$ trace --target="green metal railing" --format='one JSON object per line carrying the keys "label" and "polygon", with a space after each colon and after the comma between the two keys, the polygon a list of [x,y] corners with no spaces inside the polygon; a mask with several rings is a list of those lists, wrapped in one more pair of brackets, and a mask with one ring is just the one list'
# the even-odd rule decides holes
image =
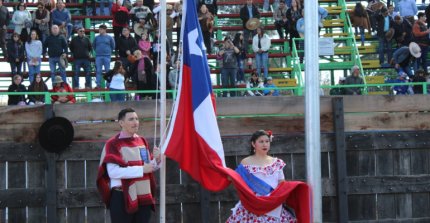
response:
{"label": "green metal railing", "polygon": [[[98,98],[102,98],[107,99],[109,94],[126,94],[130,95],[137,94],[157,94],[161,92],[158,90],[135,90],[133,91],[105,91],[71,92],[4,92],[0,92],[0,97],[3,97],[11,95],[44,95],[46,104],[51,104],[51,96],[63,96],[74,95],[78,102],[92,102],[93,99]],[[345,85],[325,85],[319,86],[323,89],[342,88],[362,88],[369,87],[390,88],[390,95],[393,91],[391,89],[397,86],[417,86],[421,85],[423,89],[423,94],[427,95],[429,90],[428,86],[430,83],[426,82],[414,82],[410,83],[395,83],[373,84]],[[225,88],[221,89],[213,89],[213,91],[217,96],[226,91],[229,92],[233,92],[244,93],[250,90],[257,90],[261,91],[266,90],[275,90],[272,88]],[[304,86],[298,86],[294,87],[278,87],[274,89],[279,90],[281,95],[283,95],[287,92],[300,92],[294,94],[300,96],[304,89]],[[172,98],[176,98],[177,90],[167,90],[166,93]]]}

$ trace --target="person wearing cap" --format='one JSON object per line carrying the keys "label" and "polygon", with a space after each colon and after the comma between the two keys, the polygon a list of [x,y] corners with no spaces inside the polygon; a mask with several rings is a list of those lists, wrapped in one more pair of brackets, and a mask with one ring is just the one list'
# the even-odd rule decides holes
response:
{"label": "person wearing cap", "polygon": [[[396,95],[405,95],[409,93],[408,88],[409,90],[409,86],[407,85],[393,85],[393,90],[394,90]],[[386,82],[389,83],[406,83],[408,82],[407,78],[407,74],[403,72],[400,72],[395,80],[391,80]],[[413,92],[412,93],[413,95]]]}
{"label": "person wearing cap", "polygon": [[97,187],[104,203],[109,210],[112,223],[149,223],[152,213],[155,209],[155,200],[156,184],[153,172],[159,169],[160,159],[160,150],[156,146],[151,153],[149,144],[146,139],[138,134],[139,128],[139,118],[135,111],[131,108],[127,108],[120,111],[118,115],[118,122],[122,130],[114,136],[107,140],[103,148],[98,169],[97,180]]}
{"label": "person wearing cap", "polygon": [[249,19],[256,18],[260,19],[260,13],[257,7],[253,4],[253,0],[246,0],[246,4],[240,9],[240,17],[242,21],[243,25],[244,39],[244,47],[246,51],[247,52],[248,52],[249,40],[252,36],[254,36],[256,31],[252,30],[250,30],[246,27],[246,23],[247,23]]}
{"label": "person wearing cap", "polygon": [[377,34],[379,42],[379,49],[378,47],[379,55],[379,61],[381,65],[384,64],[384,55],[386,52],[387,56],[387,60],[388,64],[391,61],[392,57],[392,44],[391,39],[387,39],[387,33],[391,32],[393,32],[389,30],[391,29],[393,25],[393,21],[391,17],[390,17],[388,13],[388,9],[384,6],[380,11],[380,13],[375,16],[375,18]]}
{"label": "person wearing cap", "polygon": [[270,88],[268,89],[263,90],[263,94],[266,96],[279,96],[279,91],[276,86],[273,82],[273,78],[270,76],[266,79],[267,81],[265,85],[264,83],[264,88]]}
{"label": "person wearing cap", "polygon": [[421,64],[422,69],[426,72],[428,71],[427,66],[428,66],[427,62],[427,58],[428,50],[430,39],[429,40],[430,29],[427,28],[426,21],[426,16],[424,12],[419,12],[418,15],[418,20],[414,23],[412,32],[414,39],[414,40],[419,46],[421,50],[421,56],[415,61],[414,70],[418,70],[418,69]]}
{"label": "person wearing cap", "polygon": [[[362,78],[360,76],[360,70],[358,66],[356,65],[354,65],[351,70],[351,75],[347,77],[345,81],[345,85],[360,85],[364,84],[364,82]],[[348,95],[361,95],[361,91],[362,87],[347,87],[349,88],[345,88],[345,93]]]}
{"label": "person wearing cap", "polygon": [[105,73],[109,71],[110,69],[111,56],[112,52],[115,48],[115,42],[113,38],[109,35],[107,34],[106,29],[107,29],[106,25],[103,24],[99,26],[99,35],[95,37],[95,38],[92,45],[94,49],[96,55],[95,59],[96,69],[96,87],[100,89],[101,85],[102,71],[104,70]]}
{"label": "person wearing cap", "polygon": [[[60,76],[55,76],[54,80],[53,81],[54,86],[52,90],[52,92],[56,92],[60,93],[67,92],[73,92],[72,88],[65,82],[63,80]],[[76,100],[73,94],[68,94],[70,95],[52,95],[51,98],[53,104],[56,103],[76,103]]]}
{"label": "person wearing cap", "polygon": [[82,27],[78,29],[78,35],[73,37],[70,43],[69,47],[74,59],[74,75],[72,85],[74,89],[79,89],[79,77],[80,69],[83,68],[84,70],[86,79],[85,86],[87,89],[91,89],[90,64],[90,54],[92,50],[92,45],[90,40],[85,34],[85,28]]}
{"label": "person wearing cap", "polygon": [[[426,73],[422,70],[417,70],[415,73],[415,75],[413,81],[415,83],[420,83],[427,82],[427,73]],[[413,88],[414,94],[423,94],[423,85],[421,84],[417,84],[419,85],[414,85]]]}
{"label": "person wearing cap", "polygon": [[49,59],[49,63],[51,75],[51,80],[54,80],[56,73],[56,71],[57,65],[59,69],[64,82],[67,82],[65,68],[61,66],[60,61],[60,57],[64,57],[67,55],[68,49],[66,39],[61,35],[60,34],[59,27],[56,25],[52,25],[51,30],[51,35],[47,37],[46,41],[43,44],[43,52],[48,52]]}
{"label": "person wearing cap", "polygon": [[411,64],[410,66],[411,61],[417,58],[421,57],[421,50],[419,46],[419,45],[414,42],[409,43],[409,47],[405,46],[402,47],[396,50],[393,55],[393,60],[394,66],[397,72],[399,73],[402,71],[406,73],[410,78],[414,76],[411,70]]}
{"label": "person wearing cap", "polygon": [[[330,91],[329,95],[344,95],[346,94],[345,89],[346,88],[340,87],[333,87]],[[346,78],[342,76],[339,79],[339,81],[337,86],[342,85],[346,84],[345,83]]]}

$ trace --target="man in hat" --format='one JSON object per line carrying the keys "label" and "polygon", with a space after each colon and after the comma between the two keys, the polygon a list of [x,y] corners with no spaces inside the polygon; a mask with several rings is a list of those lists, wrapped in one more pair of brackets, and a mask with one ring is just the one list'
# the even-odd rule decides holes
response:
{"label": "man in hat", "polygon": [[[152,26],[152,21],[153,15],[151,9],[143,4],[143,0],[137,0],[135,5],[130,11],[130,15],[132,19],[134,28],[134,24],[139,24],[143,28],[151,28]],[[140,40],[141,36],[139,34],[137,37],[136,35],[136,40]]]}
{"label": "man in hat", "polygon": [[74,89],[79,89],[79,77],[80,69],[83,68],[86,76],[85,88],[91,89],[90,63],[90,53],[92,50],[92,45],[90,40],[85,34],[85,28],[82,27],[78,29],[78,36],[73,37],[69,47],[74,59],[74,71],[75,71],[73,80],[72,85]]}
{"label": "man in hat", "polygon": [[[364,84],[364,82],[362,78],[360,76],[360,70],[358,66],[356,65],[354,65],[351,69],[351,75],[347,77],[345,81],[345,85],[357,85]],[[361,91],[362,87],[347,87],[349,88],[345,88],[345,93],[348,95],[361,95]]]}
{"label": "man in hat", "polygon": [[150,154],[149,145],[145,138],[138,135],[139,125],[139,120],[138,116],[132,108],[127,108],[120,111],[118,115],[118,122],[121,128],[120,132],[108,140],[104,146],[101,157],[97,178],[97,186],[104,202],[109,209],[112,223],[130,223],[134,222],[145,223],[150,223],[151,209],[153,212],[155,205],[155,200],[154,193],[156,189],[153,172],[159,168],[160,158],[160,152],[158,148],[154,147],[153,154]]}
{"label": "man in hat", "polygon": [[427,58],[429,43],[430,39],[429,38],[430,29],[427,28],[426,21],[426,16],[424,12],[419,12],[418,15],[418,20],[414,23],[412,33],[414,37],[415,42],[418,44],[421,50],[421,56],[415,61],[414,70],[418,70],[419,66],[421,65],[423,70],[427,73],[428,69],[427,68]]}
{"label": "man in hat", "polygon": [[[55,76],[54,80],[53,81],[54,86],[52,92],[64,93],[65,92],[73,92],[72,88],[67,83],[63,82],[62,78],[59,76]],[[52,95],[51,97],[53,105],[55,103],[76,103],[76,100],[73,94],[68,94],[70,95]]]}
{"label": "man in hat", "polygon": [[260,14],[257,8],[253,3],[253,0],[246,0],[246,4],[241,8],[240,13],[240,17],[242,21],[244,30],[244,48],[246,52],[248,52],[248,48],[249,42],[250,37],[254,36],[256,31],[255,30],[251,30],[246,27],[246,23],[247,23],[249,19],[256,18],[260,19]]}
{"label": "man in hat", "polygon": [[419,45],[414,42],[409,43],[409,47],[405,46],[398,49],[394,52],[393,59],[394,64],[395,68],[398,73],[403,72],[405,72],[410,78],[413,77],[413,73],[412,73],[410,65],[411,61],[417,58],[421,57],[421,50],[419,46]]}
{"label": "man in hat", "polygon": [[[392,29],[393,23],[393,19],[389,16],[388,12],[388,8],[384,7],[380,10],[380,13],[375,16],[377,34],[379,42],[379,49],[378,47],[379,55],[379,61],[381,66],[382,64],[383,66],[385,57],[384,56],[384,51],[387,55],[387,63],[391,62],[392,56],[392,41],[391,43],[392,36],[390,33],[394,33],[394,29]],[[391,36],[388,36],[389,33]]]}
{"label": "man in hat", "polygon": [[65,67],[61,66],[60,61],[60,57],[64,57],[67,55],[68,49],[66,40],[63,36],[59,34],[59,27],[56,25],[52,25],[51,30],[51,35],[47,37],[47,38],[43,45],[44,50],[42,51],[47,52],[48,52],[49,59],[49,63],[51,75],[51,80],[53,81],[55,77],[56,74],[57,64],[62,78],[64,82],[67,82],[66,77]]}
{"label": "man in hat", "polygon": [[111,56],[112,52],[115,48],[115,42],[113,38],[109,35],[107,34],[106,29],[107,29],[106,25],[103,24],[99,26],[99,35],[95,37],[95,38],[92,45],[95,51],[96,56],[95,60],[96,66],[96,88],[100,88],[101,86],[101,81],[103,68],[104,68],[104,72],[108,72],[110,69]]}

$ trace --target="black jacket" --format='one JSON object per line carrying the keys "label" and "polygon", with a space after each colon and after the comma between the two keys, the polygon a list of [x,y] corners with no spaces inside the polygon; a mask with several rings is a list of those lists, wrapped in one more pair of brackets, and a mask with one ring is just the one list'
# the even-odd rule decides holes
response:
{"label": "black jacket", "polygon": [[22,62],[25,60],[25,49],[24,44],[20,43],[18,43],[18,49],[16,49],[16,45],[14,41],[12,40],[8,42],[7,47],[7,51],[8,61],[11,62],[17,62],[14,60],[19,59],[21,63]]}
{"label": "black jacket", "polygon": [[[248,7],[245,3],[245,6],[241,8],[240,13],[240,17],[243,23],[243,28],[246,28],[246,24],[249,19]],[[254,18],[260,18],[260,14],[256,6],[253,3],[252,8],[253,19]]]}
{"label": "black jacket", "polygon": [[83,37],[77,36],[76,36],[72,38],[72,39],[69,46],[70,50],[73,55],[74,59],[89,59],[90,55],[91,50],[92,52],[92,47],[91,42],[88,37],[84,36]]}
{"label": "black jacket", "polygon": [[46,52],[47,47],[48,49],[48,56],[51,57],[60,57],[63,53],[67,53],[68,52],[68,48],[66,40],[63,36],[60,35],[54,36],[55,35],[51,35],[47,37],[43,45],[44,52]]}
{"label": "black jacket", "polygon": [[[26,95],[24,94],[22,95],[9,95],[8,100],[8,105],[17,105],[19,102],[24,101],[25,101]],[[17,85],[14,83],[10,85],[8,89],[8,92],[26,92],[27,90],[25,86],[21,84]]]}
{"label": "black jacket", "polygon": [[[379,14],[376,17],[376,24],[377,36],[380,37],[385,38],[385,33],[387,32],[384,32],[385,18],[383,15]],[[392,28],[394,23],[392,17],[388,15],[389,23],[389,28]]]}
{"label": "black jacket", "polygon": [[122,57],[127,57],[126,51],[129,50],[132,55],[134,51],[138,49],[138,46],[136,40],[131,36],[130,36],[127,38],[123,36],[121,36],[118,41],[119,56]]}

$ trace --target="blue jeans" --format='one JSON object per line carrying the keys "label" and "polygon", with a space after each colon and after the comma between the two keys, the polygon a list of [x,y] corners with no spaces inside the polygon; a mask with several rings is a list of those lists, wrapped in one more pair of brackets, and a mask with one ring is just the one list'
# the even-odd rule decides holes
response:
{"label": "blue jeans", "polygon": [[96,56],[95,60],[96,64],[96,86],[99,87],[101,86],[102,71],[102,67],[104,67],[104,72],[108,72],[110,69],[110,63],[111,59],[110,55],[108,56]]}
{"label": "blue jeans", "polygon": [[261,76],[261,68],[263,68],[264,72],[264,78],[267,78],[268,74],[268,53],[266,52],[262,53],[257,53],[255,54],[256,62],[256,68],[258,76]]}
{"label": "blue jeans", "polygon": [[427,56],[429,49],[429,47],[427,46],[421,46],[420,44],[421,53],[421,57],[416,59],[415,63],[414,64],[414,69],[415,73],[419,68],[421,64],[422,69],[427,73],[428,69],[427,68],[428,64],[427,63]]}
{"label": "blue jeans", "polygon": [[411,68],[408,64],[407,66],[401,67],[397,69],[394,69],[398,72],[396,73],[400,73],[402,71],[408,75],[409,78],[410,76],[410,78],[414,76],[412,73]]}
{"label": "blue jeans", "polygon": [[358,29],[360,30],[361,44],[364,44],[365,40],[365,32],[364,27],[355,27],[355,35],[358,35]]}
{"label": "blue jeans", "polygon": [[73,83],[72,81],[73,88],[79,88],[79,78],[80,68],[83,68],[86,76],[85,76],[86,78],[85,87],[87,87],[91,88],[91,84],[90,67],[90,61],[87,59],[75,59],[74,62],[74,74]]}
{"label": "blue jeans", "polygon": [[391,41],[386,41],[388,40],[384,37],[379,37],[379,50],[378,48],[379,54],[379,58],[380,64],[383,64],[384,62],[384,57],[385,51],[387,54],[387,63],[391,63],[390,62],[392,58],[392,45]]}
{"label": "blue jeans", "polygon": [[[222,68],[221,70],[221,74],[222,88],[234,88],[236,85],[236,80],[237,68]],[[232,96],[232,97],[236,95],[236,93],[237,92],[234,91],[230,92],[230,96]],[[226,97],[228,92],[227,91],[223,91],[223,97]]]}
{"label": "blue jeans", "polygon": [[[125,101],[125,94],[117,93],[115,94],[110,94],[110,97],[112,102],[117,101]],[[110,88],[109,90],[112,91],[125,91],[123,90],[122,90]]]}
{"label": "blue jeans", "polygon": [[35,66],[33,65],[29,65],[27,62],[28,66],[28,71],[30,83],[32,83],[34,79],[34,76],[39,73],[40,73],[41,65],[41,60],[39,57],[39,65]]}
{"label": "blue jeans", "polygon": [[67,83],[66,76],[65,68],[61,67],[59,60],[60,62],[60,58],[58,57],[50,57],[49,60],[49,65],[51,73],[51,80],[52,82],[55,78],[56,74],[56,70],[57,64],[62,78],[65,83]]}

